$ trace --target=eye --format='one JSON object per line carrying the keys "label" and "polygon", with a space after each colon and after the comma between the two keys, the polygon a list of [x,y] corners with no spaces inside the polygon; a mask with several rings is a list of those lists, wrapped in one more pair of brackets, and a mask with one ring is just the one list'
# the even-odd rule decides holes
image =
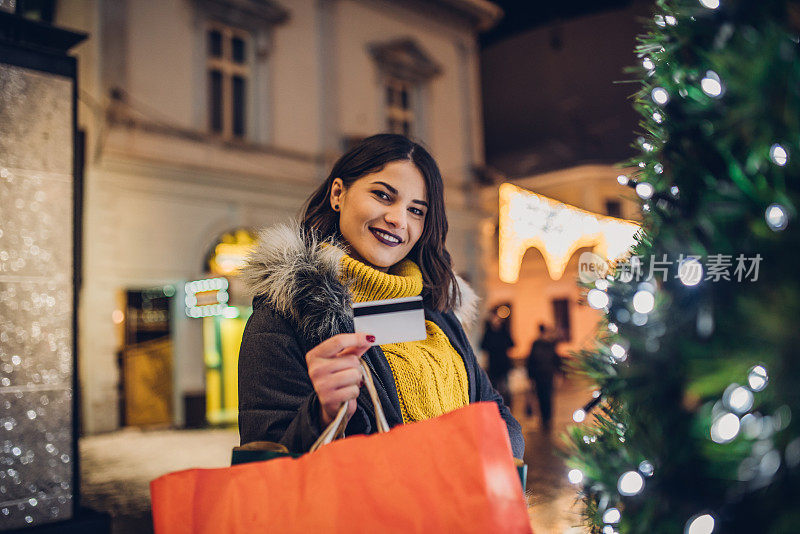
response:
{"label": "eye", "polygon": [[413,214],[421,217],[425,215],[425,212],[418,208],[413,207],[408,210]]}
{"label": "eye", "polygon": [[390,199],[389,195],[385,192],[381,190],[372,190],[373,194],[380,199],[385,201],[389,201]]}

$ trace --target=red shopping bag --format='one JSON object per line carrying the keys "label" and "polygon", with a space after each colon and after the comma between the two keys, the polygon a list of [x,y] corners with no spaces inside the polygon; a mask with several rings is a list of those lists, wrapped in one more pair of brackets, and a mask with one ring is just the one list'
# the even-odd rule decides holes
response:
{"label": "red shopping bag", "polygon": [[280,532],[285,533],[332,532],[388,532],[531,533],[529,518],[505,426],[495,403],[480,402],[433,419],[396,427],[389,432],[367,436],[360,435],[333,442],[298,458],[287,457],[215,469],[194,469],[168,474],[150,482],[155,534]]}

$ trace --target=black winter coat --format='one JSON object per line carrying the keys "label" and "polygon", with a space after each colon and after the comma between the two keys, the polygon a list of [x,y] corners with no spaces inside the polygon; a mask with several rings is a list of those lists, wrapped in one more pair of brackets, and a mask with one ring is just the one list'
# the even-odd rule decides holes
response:
{"label": "black winter coat", "polygon": [[[241,444],[256,441],[278,441],[292,451],[306,452],[321,433],[320,406],[308,374],[305,358],[306,352],[332,335],[353,330],[349,291],[337,278],[342,251],[335,247],[322,247],[311,237],[305,238],[296,226],[280,226],[262,231],[258,245],[241,274],[254,292],[253,312],[245,328],[239,358],[239,425]],[[507,426],[514,456],[521,459],[525,447],[520,427],[478,364],[459,320],[453,312],[443,313],[425,308],[426,319],[434,322],[447,336],[452,346],[463,358],[469,382],[469,402],[491,401],[496,403]],[[373,373],[375,385],[390,427],[402,423],[399,399],[391,369],[379,346],[369,348],[363,357]],[[367,390],[363,389],[357,400],[357,408],[346,429],[347,435],[375,433],[373,408]],[[464,284],[465,303],[474,305],[474,293]]]}

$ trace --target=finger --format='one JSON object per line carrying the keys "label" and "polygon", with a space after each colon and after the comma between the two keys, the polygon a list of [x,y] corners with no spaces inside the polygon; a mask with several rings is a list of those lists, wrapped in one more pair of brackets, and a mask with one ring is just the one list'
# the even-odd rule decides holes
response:
{"label": "finger", "polygon": [[360,387],[360,383],[362,379],[360,370],[354,369],[347,369],[330,374],[319,380],[318,388],[324,394],[328,392],[332,392],[346,387],[353,386]]}
{"label": "finger", "polygon": [[336,358],[344,357],[349,356],[354,356],[359,358],[368,351],[371,345],[367,344],[368,345],[364,345],[353,347],[349,347],[336,354]]}
{"label": "finger", "polygon": [[360,389],[356,386],[351,385],[334,391],[329,395],[323,403],[323,406],[328,406],[336,410],[340,407],[342,403],[356,399],[360,393]]}
{"label": "finger", "polygon": [[327,339],[309,351],[309,355],[316,357],[334,357],[340,352],[346,348],[351,347],[358,347],[372,343],[368,339],[374,340],[374,336],[369,336],[363,333],[348,333],[346,334],[339,334]]}
{"label": "finger", "polygon": [[356,356],[347,356],[334,359],[328,359],[318,358],[310,362],[308,372],[312,381],[320,379],[327,375],[338,372],[345,369],[360,369],[359,358]]}

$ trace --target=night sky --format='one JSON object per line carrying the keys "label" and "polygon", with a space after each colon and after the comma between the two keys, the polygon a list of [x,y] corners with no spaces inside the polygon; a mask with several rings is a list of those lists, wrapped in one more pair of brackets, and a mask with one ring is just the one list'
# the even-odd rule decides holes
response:
{"label": "night sky", "polygon": [[[558,3],[511,0],[496,1],[506,12],[504,19],[494,28],[481,36],[481,69],[485,141],[487,164],[510,177],[521,177],[587,163],[615,164],[634,154],[630,146],[636,135],[639,118],[632,108],[631,96],[640,85],[629,82],[638,76],[623,71],[639,62],[634,53],[636,35],[642,31],[642,21],[652,8],[652,2],[641,0],[576,0]],[[536,11],[529,7],[536,3]]]}

